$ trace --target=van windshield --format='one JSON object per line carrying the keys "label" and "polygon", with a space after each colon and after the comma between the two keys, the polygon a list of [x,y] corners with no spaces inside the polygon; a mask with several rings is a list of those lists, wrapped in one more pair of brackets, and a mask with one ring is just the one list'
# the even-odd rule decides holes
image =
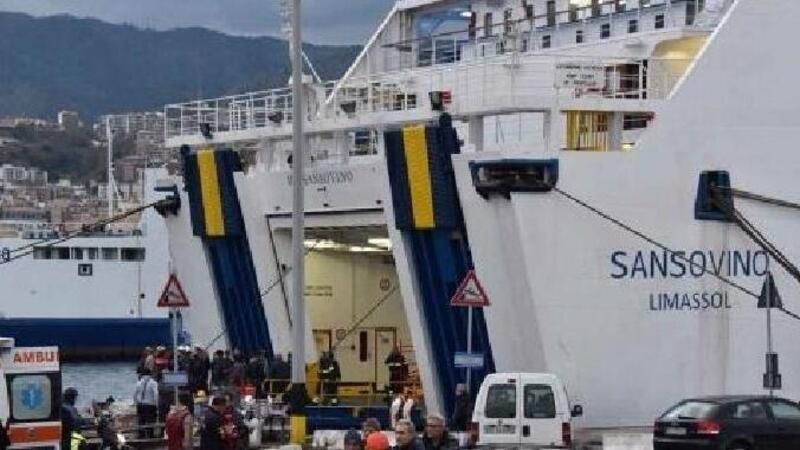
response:
{"label": "van windshield", "polygon": [[516,418],[516,384],[494,384],[489,387],[487,395],[485,416],[488,418],[499,419]]}

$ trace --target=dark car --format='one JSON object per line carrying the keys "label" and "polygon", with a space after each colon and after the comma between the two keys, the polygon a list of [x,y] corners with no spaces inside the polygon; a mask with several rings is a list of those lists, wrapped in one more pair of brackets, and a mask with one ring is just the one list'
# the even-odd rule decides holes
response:
{"label": "dark car", "polygon": [[654,450],[800,450],[800,405],[792,401],[775,397],[759,396],[718,396],[683,400],[671,408],[656,420],[654,427]]}

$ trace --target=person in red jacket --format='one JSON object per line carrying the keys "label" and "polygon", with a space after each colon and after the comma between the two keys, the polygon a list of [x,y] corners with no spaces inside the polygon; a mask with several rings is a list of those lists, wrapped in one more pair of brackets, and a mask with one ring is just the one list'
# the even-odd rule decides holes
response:
{"label": "person in red jacket", "polygon": [[178,404],[174,410],[168,415],[165,426],[167,435],[167,442],[168,450],[193,450],[193,402],[192,397],[188,394],[181,394],[178,400]]}

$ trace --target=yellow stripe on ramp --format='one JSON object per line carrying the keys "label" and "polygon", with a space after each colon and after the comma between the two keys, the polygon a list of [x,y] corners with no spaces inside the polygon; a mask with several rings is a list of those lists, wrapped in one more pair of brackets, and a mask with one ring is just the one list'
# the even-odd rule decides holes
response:
{"label": "yellow stripe on ramp", "polygon": [[199,150],[197,156],[203,208],[204,212],[205,230],[207,236],[216,237],[225,236],[225,231],[220,190],[215,154],[213,150]]}
{"label": "yellow stripe on ramp", "polygon": [[411,199],[412,213],[415,227],[419,229],[432,229],[435,225],[432,192],[428,156],[428,152],[425,129],[424,125],[407,127],[403,129],[404,148]]}

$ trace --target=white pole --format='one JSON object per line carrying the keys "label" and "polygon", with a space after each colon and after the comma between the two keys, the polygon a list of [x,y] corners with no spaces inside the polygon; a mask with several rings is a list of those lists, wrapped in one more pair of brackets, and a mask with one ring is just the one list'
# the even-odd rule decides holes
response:
{"label": "white pole", "polygon": [[[771,275],[769,272],[765,289],[766,301],[767,331],[767,357],[768,361],[771,361],[771,356],[773,351],[772,338],[772,334],[771,311],[772,307],[771,290],[771,284],[769,281]],[[767,373],[769,380],[769,395],[773,397],[773,373],[771,370]]]}
{"label": "white pole", "polygon": [[[173,373],[178,372],[178,329],[177,315],[178,309],[173,307],[171,308],[172,316],[171,325],[172,323],[173,345]],[[177,407],[178,403],[179,388],[177,383],[174,388],[175,404]]]}
{"label": "white pole", "polygon": [[111,117],[109,114],[106,118],[107,155],[108,160],[107,163],[107,200],[108,216],[109,218],[113,217],[113,209],[114,189],[115,191],[113,180],[113,134],[111,128]]}
{"label": "white pole", "polygon": [[[472,353],[472,339],[473,311],[473,307],[469,306],[468,309],[468,313],[467,328],[468,326],[467,335],[467,352],[470,358]],[[472,391],[471,390],[471,367],[467,367],[466,382],[468,392]]]}
{"label": "white pole", "polygon": [[293,151],[292,155],[293,183],[292,236],[292,277],[293,313],[292,339],[293,347],[292,372],[292,382],[296,384],[305,384],[305,319],[304,278],[304,186],[303,124],[304,120],[303,106],[302,61],[301,53],[302,49],[301,28],[301,0],[293,0],[292,19],[291,61],[292,65],[292,97],[293,111],[292,115],[293,133]]}

